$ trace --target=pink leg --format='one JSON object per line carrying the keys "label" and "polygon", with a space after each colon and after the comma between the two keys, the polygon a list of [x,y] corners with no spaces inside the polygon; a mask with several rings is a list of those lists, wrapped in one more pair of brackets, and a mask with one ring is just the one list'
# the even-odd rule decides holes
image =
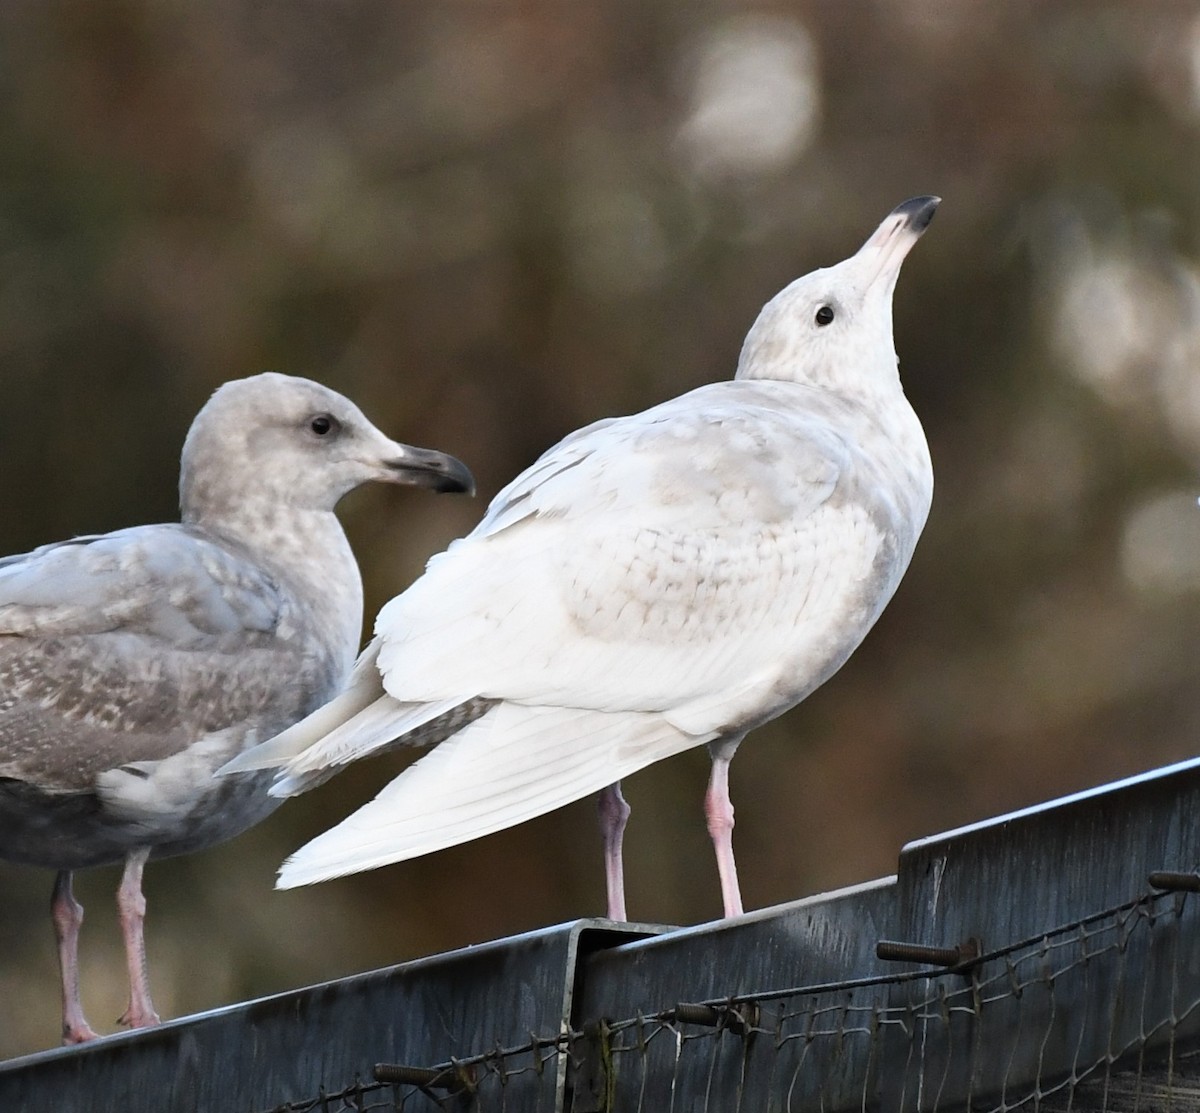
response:
{"label": "pink leg", "polygon": [[88,1025],[83,1013],[80,994],[78,954],[79,931],[83,918],[83,908],[74,898],[72,890],[72,871],[64,870],[57,874],[53,891],[51,910],[57,941],[62,983],[63,1014],[62,1037],[64,1044],[78,1044],[95,1038],[99,1035]]}
{"label": "pink leg", "polygon": [[728,781],[729,765],[740,738],[729,744],[710,747],[713,765],[705,800],[705,810],[708,828],[714,847],[723,898],[724,916],[728,917],[742,914],[743,908],[732,845],[732,834],[734,826],[734,811],[729,794]]}
{"label": "pink leg", "polygon": [[141,849],[128,855],[122,880],[118,892],[118,912],[125,948],[130,984],[130,1004],[118,1022],[133,1029],[159,1024],[159,1017],[154,1008],[149,994],[143,929],[146,903],[142,890],[143,869],[149,855],[149,849]]}
{"label": "pink leg", "polygon": [[620,790],[620,783],[616,782],[602,790],[598,799],[598,807],[604,851],[607,904],[607,918],[622,923],[627,920],[623,872],[623,836],[630,809]]}

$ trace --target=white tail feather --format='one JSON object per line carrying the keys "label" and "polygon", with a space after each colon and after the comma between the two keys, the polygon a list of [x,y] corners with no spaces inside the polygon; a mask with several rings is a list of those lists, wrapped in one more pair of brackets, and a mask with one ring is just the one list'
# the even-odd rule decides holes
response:
{"label": "white tail feather", "polygon": [[339,825],[302,847],[282,866],[276,887],[291,888],[412,858],[490,834],[548,812],[598,790],[650,764],[709,740],[679,731],[658,714],[637,712],[614,713],[502,703],[430,752]]}
{"label": "white tail feather", "polygon": [[331,700],[295,724],[264,742],[238,755],[219,769],[215,775],[221,776],[237,772],[283,767],[377,700],[384,693],[376,664],[381,643],[377,639],[370,644],[359,657],[343,690]]}
{"label": "white tail feather", "polygon": [[462,701],[457,699],[425,704],[401,704],[385,694],[360,710],[349,719],[328,727],[328,732],[283,765],[280,775],[268,791],[271,796],[282,797],[296,795],[322,782],[345,765],[369,755],[458,706]]}

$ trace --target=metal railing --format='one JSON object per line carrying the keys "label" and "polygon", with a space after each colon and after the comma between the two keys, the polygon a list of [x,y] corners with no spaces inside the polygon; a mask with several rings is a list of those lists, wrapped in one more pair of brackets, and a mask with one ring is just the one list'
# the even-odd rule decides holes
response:
{"label": "metal railing", "polygon": [[1151,1113],[1200,1106],[1200,764],[1192,762],[905,847],[896,877],[695,928],[677,929],[583,921],[217,1011],[148,1030],[0,1064],[0,1109],[100,1113],[460,1110],[544,1113],[1004,1113],[1017,1109]]}
{"label": "metal railing", "polygon": [[[574,1113],[658,1113],[674,1109],[699,1111],[880,1109],[998,1113],[1023,1107],[1106,1108],[1106,1093],[1119,1088],[1137,1106],[1138,1081],[1144,1082],[1148,1108],[1169,1107],[1177,1087],[1180,1107],[1195,1100],[1189,1070],[1200,1047],[1200,876],[1158,873],[1146,891],[1131,900],[990,951],[947,948],[944,966],[821,985],[790,987],[668,1007],[630,1017],[591,1020],[575,1029],[427,1067],[380,1063],[373,1079],[272,1108],[270,1113],[434,1109],[560,1109]],[[904,945],[880,944],[881,953],[903,960],[915,953]],[[565,1066],[565,1089],[544,1084]]]}

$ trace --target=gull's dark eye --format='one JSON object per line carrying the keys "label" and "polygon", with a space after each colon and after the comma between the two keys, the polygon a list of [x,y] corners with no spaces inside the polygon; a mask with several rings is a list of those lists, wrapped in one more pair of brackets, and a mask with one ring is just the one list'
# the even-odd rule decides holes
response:
{"label": "gull's dark eye", "polygon": [[317,414],[310,419],[309,426],[313,433],[323,438],[336,431],[338,427],[338,422],[332,415],[326,414]]}
{"label": "gull's dark eye", "polygon": [[821,326],[825,326],[829,324],[834,320],[835,314],[833,307],[827,304],[819,307],[816,312],[815,317],[816,323]]}

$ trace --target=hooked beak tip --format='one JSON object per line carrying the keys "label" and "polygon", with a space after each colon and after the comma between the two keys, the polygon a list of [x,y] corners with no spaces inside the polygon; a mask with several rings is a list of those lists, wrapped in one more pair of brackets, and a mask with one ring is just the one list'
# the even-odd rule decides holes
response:
{"label": "hooked beak tip", "polygon": [[931,196],[912,197],[894,209],[892,215],[904,218],[904,226],[913,232],[919,234],[924,231],[932,220],[941,201],[941,197]]}
{"label": "hooked beak tip", "polygon": [[476,489],[475,480],[469,469],[457,458],[448,454],[429,450],[406,447],[402,456],[384,461],[387,477],[394,482],[424,487],[439,493],[463,493],[474,496]]}
{"label": "hooked beak tip", "polygon": [[907,200],[892,210],[866,242],[859,253],[867,269],[866,281],[870,284],[886,275],[893,284],[902,261],[930,223],[940,203],[940,198],[933,196],[921,196]]}

